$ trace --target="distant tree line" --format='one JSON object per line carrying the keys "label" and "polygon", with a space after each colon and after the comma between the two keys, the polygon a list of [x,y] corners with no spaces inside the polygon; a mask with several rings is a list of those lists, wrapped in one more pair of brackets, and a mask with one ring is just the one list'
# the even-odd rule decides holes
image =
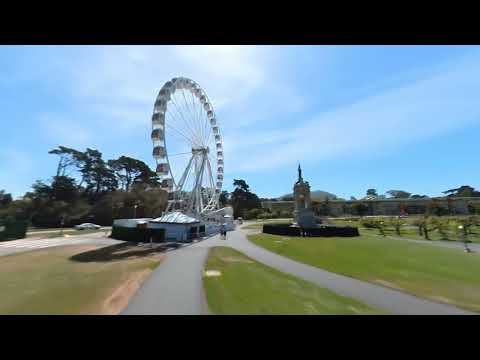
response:
{"label": "distant tree line", "polygon": [[0,190],[0,218],[11,218],[29,220],[33,226],[46,227],[70,226],[83,222],[94,222],[101,225],[111,225],[114,218],[131,217],[153,217],[160,216],[165,209],[168,201],[168,193],[160,188],[160,182],[156,173],[140,160],[124,156],[117,159],[103,160],[102,153],[97,150],[88,148],[84,151],[61,146],[48,152],[59,157],[55,175],[47,182],[37,180],[32,186],[32,191],[27,192],[20,200],[13,200],[10,194],[6,194],[4,190]]}
{"label": "distant tree line", "polygon": [[[379,195],[376,189],[372,188],[366,190],[366,198],[376,198],[380,199],[393,198],[399,199],[404,198],[404,199],[413,198],[429,198],[426,195],[412,194],[409,192],[401,190],[390,190],[385,193],[390,196],[388,197],[385,195]],[[464,185],[457,188],[450,189],[443,192],[447,197],[480,197],[480,191],[475,190],[474,188],[468,185]],[[351,200],[357,200],[357,199],[351,196]]]}

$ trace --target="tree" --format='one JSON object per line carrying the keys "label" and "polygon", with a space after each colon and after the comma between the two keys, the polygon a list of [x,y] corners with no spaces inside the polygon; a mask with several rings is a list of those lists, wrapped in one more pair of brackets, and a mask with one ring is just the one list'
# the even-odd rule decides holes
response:
{"label": "tree", "polygon": [[390,220],[390,224],[394,227],[395,231],[395,233],[399,236],[401,236],[401,227],[406,223],[400,217],[396,217],[391,219]]}
{"label": "tree", "polygon": [[385,236],[386,236],[385,229],[386,225],[384,221],[382,219],[378,218],[370,218],[368,219],[363,219],[361,222],[362,226],[366,228],[376,229],[378,230],[380,235]]}
{"label": "tree", "polygon": [[109,160],[108,165],[113,171],[117,180],[125,191],[130,191],[132,184],[137,183],[141,183],[151,185],[159,185],[159,180],[157,174],[153,171],[142,161],[125,156],[122,156],[115,160]]}
{"label": "tree", "polygon": [[453,197],[480,197],[480,191],[476,191],[473,187],[466,185],[464,185],[457,188],[452,189],[442,192],[448,196]]}
{"label": "tree", "polygon": [[72,202],[78,197],[78,189],[75,182],[75,179],[65,176],[55,176],[52,183],[49,191],[50,193],[50,199],[53,200]]}
{"label": "tree", "polygon": [[100,193],[117,190],[118,182],[112,169],[108,168],[106,163],[102,158],[102,153],[96,150],[87,148],[84,159],[85,160],[83,166],[80,171],[82,174],[82,181],[84,180],[86,184],[86,192],[90,194],[93,197],[97,197]]}
{"label": "tree", "polygon": [[455,220],[459,223],[458,231],[459,229],[461,233],[461,234],[465,241],[469,240],[468,239],[468,235],[472,234],[472,233],[471,229],[476,226],[480,226],[480,218],[477,216],[468,216],[466,217],[460,217]]}
{"label": "tree", "polygon": [[416,195],[411,195],[410,198],[420,199],[421,198],[428,198],[428,196],[424,195],[414,194]]}
{"label": "tree", "polygon": [[449,215],[450,212],[448,208],[441,205],[434,199],[432,199],[429,203],[426,208],[426,213],[430,215],[440,216]]}
{"label": "tree", "polygon": [[229,204],[230,199],[230,195],[227,190],[226,192],[225,190],[221,192],[219,197],[219,201],[222,207],[224,207]]}
{"label": "tree", "polygon": [[242,190],[243,191],[248,192],[249,190],[249,186],[246,182],[245,180],[239,179],[234,179],[233,185],[237,188]]}
{"label": "tree", "polygon": [[444,219],[438,218],[433,218],[432,223],[436,228],[441,236],[441,240],[449,240],[448,234],[450,219],[448,218]]}
{"label": "tree", "polygon": [[257,208],[261,208],[261,204],[259,199],[257,195],[249,191],[249,187],[245,180],[235,179],[233,183],[235,188],[230,197],[230,203],[232,204],[234,211],[234,216],[237,217],[241,216],[244,217],[246,211]]}
{"label": "tree", "polygon": [[11,195],[10,193],[6,193],[5,190],[0,190],[0,207],[7,207],[12,201],[13,200]]}
{"label": "tree", "polygon": [[324,202],[321,203],[318,207],[318,215],[325,216],[329,216],[331,212],[330,203],[328,198],[326,198]]}
{"label": "tree", "polygon": [[429,236],[430,232],[437,230],[440,227],[438,226],[442,227],[442,232],[444,228],[443,225],[439,225],[441,220],[437,219],[433,219],[427,215],[417,219],[416,218],[412,224],[418,228],[419,234],[420,236],[424,236],[425,240],[431,240]]}
{"label": "tree", "polygon": [[67,226],[78,220],[84,219],[90,210],[90,206],[85,200],[81,199],[79,190],[73,178],[66,176],[55,176],[49,185],[41,181],[37,181],[32,187],[33,191],[26,194],[21,202],[25,203],[28,211],[26,215],[31,219],[33,225],[37,226],[48,227],[52,226],[55,227],[60,225],[63,218]]}
{"label": "tree", "polygon": [[352,209],[356,214],[360,216],[364,216],[368,211],[369,210],[368,206],[362,203],[356,203],[352,205]]}
{"label": "tree", "polygon": [[370,190],[369,188],[366,192],[366,195],[369,196],[373,196],[377,197],[378,195],[377,190],[372,188]]}
{"label": "tree", "polygon": [[74,166],[79,167],[84,160],[85,154],[81,152],[74,149],[62,146],[59,146],[58,148],[50,150],[49,154],[59,155],[60,157],[59,163],[58,163],[56,176],[66,176],[66,171],[69,167]]}
{"label": "tree", "polygon": [[409,198],[411,194],[411,193],[401,190],[390,190],[386,192],[388,193],[387,194],[391,196],[391,198]]}

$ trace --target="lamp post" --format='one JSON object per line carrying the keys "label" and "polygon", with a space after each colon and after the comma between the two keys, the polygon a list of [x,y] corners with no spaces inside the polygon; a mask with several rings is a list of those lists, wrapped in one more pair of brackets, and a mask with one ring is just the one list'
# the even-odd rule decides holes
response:
{"label": "lamp post", "polygon": [[134,206],[134,220],[136,217],[136,210],[138,206],[136,203]]}

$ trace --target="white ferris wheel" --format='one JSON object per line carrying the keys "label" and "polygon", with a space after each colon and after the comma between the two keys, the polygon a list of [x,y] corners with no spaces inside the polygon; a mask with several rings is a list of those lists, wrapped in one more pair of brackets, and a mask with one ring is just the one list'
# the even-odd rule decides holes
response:
{"label": "white ferris wheel", "polygon": [[153,156],[156,161],[156,171],[161,180],[162,187],[170,193],[167,211],[182,211],[190,214],[201,215],[209,212],[218,209],[218,201],[222,186],[224,170],[223,147],[219,128],[212,105],[203,89],[193,80],[182,77],[178,77],[166,82],[160,90],[155,102],[152,120],[152,126]]}

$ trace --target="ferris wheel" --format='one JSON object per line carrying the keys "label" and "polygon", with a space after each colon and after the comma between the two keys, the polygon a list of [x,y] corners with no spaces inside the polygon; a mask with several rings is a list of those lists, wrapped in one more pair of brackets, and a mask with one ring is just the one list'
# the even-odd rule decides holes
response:
{"label": "ferris wheel", "polygon": [[152,126],[153,156],[156,162],[156,172],[161,180],[161,186],[171,194],[167,211],[179,210],[191,214],[204,214],[218,208],[218,201],[222,186],[224,169],[223,146],[219,128],[212,105],[203,89],[193,80],[182,77],[178,77],[166,82],[160,90],[155,102],[152,120]]}

